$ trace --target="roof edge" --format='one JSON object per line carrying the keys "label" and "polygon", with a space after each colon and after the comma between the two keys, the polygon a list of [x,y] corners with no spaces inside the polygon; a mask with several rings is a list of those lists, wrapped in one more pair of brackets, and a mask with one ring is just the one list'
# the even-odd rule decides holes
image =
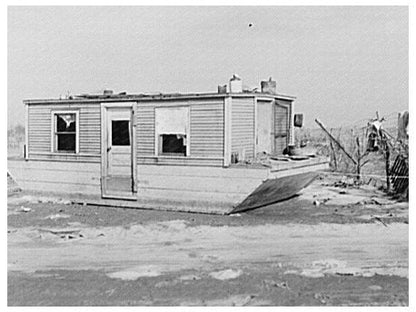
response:
{"label": "roof edge", "polygon": [[113,102],[138,101],[136,102],[144,101],[173,100],[188,99],[211,98],[238,97],[254,97],[273,98],[293,101],[297,97],[280,94],[274,94],[254,92],[244,92],[242,93],[198,93],[180,94],[176,93],[170,94],[144,94],[110,95],[107,96],[103,95],[93,95],[73,96],[72,98],[64,99],[27,99],[23,100],[23,104],[50,104],[54,103],[59,104],[83,102],[91,103],[98,102]]}

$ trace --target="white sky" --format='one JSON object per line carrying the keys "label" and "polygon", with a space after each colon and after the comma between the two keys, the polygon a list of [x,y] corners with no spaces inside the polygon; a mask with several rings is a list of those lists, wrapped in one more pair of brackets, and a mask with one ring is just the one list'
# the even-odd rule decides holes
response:
{"label": "white sky", "polygon": [[132,93],[165,92],[216,92],[217,84],[225,84],[234,72],[242,77],[244,86],[258,87],[261,81],[272,76],[277,82],[278,92],[296,96],[296,111],[305,113],[306,127],[316,127],[313,121],[317,116],[329,127],[352,124],[375,115],[378,110],[381,116],[408,109],[408,7],[252,7],[8,7],[8,126],[24,122],[23,99],[38,98],[57,98],[61,95],[102,92],[105,88]]}

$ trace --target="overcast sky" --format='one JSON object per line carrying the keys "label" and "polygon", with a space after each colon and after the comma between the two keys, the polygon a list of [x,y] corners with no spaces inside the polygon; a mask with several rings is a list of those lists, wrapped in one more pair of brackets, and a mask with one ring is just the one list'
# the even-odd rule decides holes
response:
{"label": "overcast sky", "polygon": [[328,126],[348,125],[375,115],[375,110],[384,115],[408,109],[408,7],[386,7],[8,7],[8,126],[24,122],[23,99],[42,98],[57,98],[61,95],[100,92],[104,89],[134,93],[163,92],[216,92],[218,84],[225,84],[234,73],[242,77],[244,85],[254,88],[271,76],[276,80],[279,93],[297,96],[295,111],[305,113],[306,126],[314,127],[314,118],[318,117]]}

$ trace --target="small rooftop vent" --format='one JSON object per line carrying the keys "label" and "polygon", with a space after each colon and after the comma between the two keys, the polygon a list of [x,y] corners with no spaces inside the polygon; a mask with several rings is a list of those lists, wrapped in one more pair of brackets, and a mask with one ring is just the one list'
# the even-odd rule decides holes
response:
{"label": "small rooftop vent", "polygon": [[221,94],[227,93],[227,85],[218,85],[218,93]]}
{"label": "small rooftop vent", "polygon": [[103,93],[103,95],[109,96],[113,95],[113,90],[104,90]]}
{"label": "small rooftop vent", "polygon": [[271,76],[268,81],[261,81],[261,92],[264,93],[272,94],[276,94],[276,81],[273,81]]}

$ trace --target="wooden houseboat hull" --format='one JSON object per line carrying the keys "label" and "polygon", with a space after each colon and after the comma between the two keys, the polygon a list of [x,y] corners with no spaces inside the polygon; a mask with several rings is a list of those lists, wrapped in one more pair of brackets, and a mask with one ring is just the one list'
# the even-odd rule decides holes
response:
{"label": "wooden houseboat hull", "polygon": [[233,166],[226,168],[206,167],[141,165],[137,167],[137,191],[134,197],[126,199],[120,198],[107,198],[103,196],[102,191],[99,164],[89,163],[11,160],[8,161],[8,169],[21,188],[25,191],[46,193],[68,199],[75,203],[121,207],[202,213],[225,214],[235,213],[268,205],[292,197],[313,181],[321,170],[328,169],[328,163],[326,159],[314,159],[306,161],[299,161],[277,165],[272,168],[265,167]]}

